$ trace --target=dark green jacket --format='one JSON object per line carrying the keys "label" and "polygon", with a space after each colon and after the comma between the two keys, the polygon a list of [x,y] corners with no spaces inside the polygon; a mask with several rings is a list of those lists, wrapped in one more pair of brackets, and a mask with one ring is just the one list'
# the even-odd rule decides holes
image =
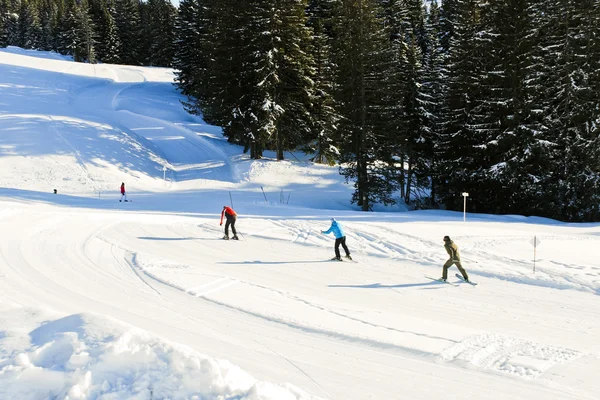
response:
{"label": "dark green jacket", "polygon": [[455,261],[460,261],[460,255],[458,247],[452,240],[445,242],[444,246],[451,259]]}

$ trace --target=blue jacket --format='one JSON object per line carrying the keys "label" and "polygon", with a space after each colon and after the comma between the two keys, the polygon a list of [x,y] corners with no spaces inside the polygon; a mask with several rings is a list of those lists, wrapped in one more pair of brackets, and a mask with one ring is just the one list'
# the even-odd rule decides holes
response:
{"label": "blue jacket", "polygon": [[328,234],[332,232],[336,238],[341,238],[345,236],[342,226],[334,219],[333,218],[330,228],[326,231],[323,232],[323,234]]}

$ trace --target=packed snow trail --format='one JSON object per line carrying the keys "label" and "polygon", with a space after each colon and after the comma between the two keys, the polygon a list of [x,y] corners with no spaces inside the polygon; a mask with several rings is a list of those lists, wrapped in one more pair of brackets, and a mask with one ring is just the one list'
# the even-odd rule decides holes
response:
{"label": "packed snow trail", "polygon": [[[520,285],[486,279],[478,289],[431,285],[422,279],[422,266],[410,261],[391,263],[385,259],[361,254],[361,263],[323,263],[323,259],[331,252],[331,241],[319,246],[261,237],[269,221],[254,220],[255,229],[244,232],[249,241],[229,242],[220,239],[216,218],[179,217],[171,215],[55,209],[50,206],[13,206],[13,213],[3,218],[0,249],[3,278],[0,287],[3,297],[30,307],[49,308],[73,315],[85,311],[111,316],[174,341],[184,343],[204,353],[226,358],[259,378],[292,383],[316,395],[339,399],[392,398],[399,393],[409,398],[420,398],[425,387],[430,398],[442,398],[447,391],[458,393],[467,385],[473,398],[554,399],[591,399],[584,389],[541,383],[555,369],[574,365],[595,346],[593,338],[585,339],[585,329],[598,329],[600,311],[580,306],[596,299],[593,295],[574,291],[563,294],[555,306],[546,293],[556,289],[529,287],[525,294]],[[564,308],[578,325],[565,325],[560,317],[543,309]],[[528,321],[527,333],[511,322],[515,320]],[[496,389],[495,397],[489,397],[490,384]],[[381,239],[388,233],[370,230]],[[288,220],[286,226],[299,227],[295,221]],[[430,385],[433,376],[439,385]],[[488,312],[496,308],[493,318]]]}

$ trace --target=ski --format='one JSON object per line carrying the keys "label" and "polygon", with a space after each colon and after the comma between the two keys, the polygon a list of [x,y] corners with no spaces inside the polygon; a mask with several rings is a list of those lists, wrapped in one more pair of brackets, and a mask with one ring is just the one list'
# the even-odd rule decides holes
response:
{"label": "ski", "polygon": [[463,282],[468,283],[474,286],[477,286],[478,284],[474,282],[473,283],[470,279],[467,281],[465,281],[462,275],[458,274],[455,274],[455,276],[461,280]]}
{"label": "ski", "polygon": [[329,259],[329,261],[349,262],[358,263],[357,261],[352,259],[353,258],[342,257],[341,259],[337,259],[336,257]]}
{"label": "ski", "polygon": [[445,281],[440,278],[434,278],[427,276],[425,276],[425,277],[434,281],[440,282],[441,283],[445,283],[453,286],[458,287],[458,285],[451,282]]}

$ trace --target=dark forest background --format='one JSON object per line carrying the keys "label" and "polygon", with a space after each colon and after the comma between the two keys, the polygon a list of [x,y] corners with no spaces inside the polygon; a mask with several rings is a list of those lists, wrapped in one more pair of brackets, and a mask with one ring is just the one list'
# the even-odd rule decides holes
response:
{"label": "dark forest background", "polygon": [[265,150],[273,150],[281,161],[289,151],[301,149],[312,155],[314,162],[340,165],[340,173],[356,186],[353,201],[367,212],[376,203],[405,202],[415,208],[444,208],[462,210],[462,192],[469,192],[469,211],[543,216],[569,221],[600,221],[600,0],[446,0],[441,2],[416,0],[183,0],[177,9],[167,0],[0,0],[0,46],[13,45],[28,49],[52,50],[73,57],[75,61],[175,67],[179,90],[188,97],[187,110],[222,128],[230,142],[243,145],[254,159],[261,158]]}

